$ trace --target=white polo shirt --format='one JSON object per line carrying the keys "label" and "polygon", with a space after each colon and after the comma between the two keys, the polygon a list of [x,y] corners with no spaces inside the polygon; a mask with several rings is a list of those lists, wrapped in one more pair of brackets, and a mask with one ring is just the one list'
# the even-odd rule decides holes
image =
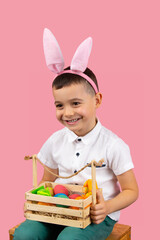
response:
{"label": "white polo shirt", "polygon": [[[37,156],[43,164],[51,168],[55,169],[59,168],[59,176],[68,176],[79,170],[92,160],[96,160],[97,162],[103,158],[104,160],[102,167],[96,167],[96,178],[98,187],[103,189],[103,195],[105,200],[111,199],[117,195],[120,191],[116,176],[121,174],[133,168],[134,167],[132,161],[129,148],[127,144],[121,139],[111,131],[102,126],[99,120],[93,130],[83,137],[79,137],[67,128],[60,130],[51,135],[47,141],[45,142]],[[91,167],[88,167],[74,177],[67,179],[58,178],[55,182],[66,184],[76,184],[83,185],[87,179],[91,178]],[[113,219],[118,221],[121,212],[117,211],[108,215]]]}

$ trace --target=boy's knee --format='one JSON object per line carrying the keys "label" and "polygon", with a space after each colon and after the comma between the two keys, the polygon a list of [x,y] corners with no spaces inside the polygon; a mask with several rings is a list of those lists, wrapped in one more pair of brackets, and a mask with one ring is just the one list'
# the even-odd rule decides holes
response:
{"label": "boy's knee", "polygon": [[14,237],[13,239],[16,240],[35,240],[36,238],[35,239],[35,234],[32,232],[28,230],[25,231],[20,228],[18,228],[15,230]]}
{"label": "boy's knee", "polygon": [[14,237],[13,239],[16,240],[30,240],[28,239],[33,240],[35,239],[35,233],[30,229],[24,229],[20,226],[15,230]]}
{"label": "boy's knee", "polygon": [[49,233],[48,232],[44,224],[39,222],[28,220],[25,221],[25,222],[20,225],[16,230],[15,228],[14,238],[12,239],[17,240],[37,240],[35,239],[43,240],[47,239]]}

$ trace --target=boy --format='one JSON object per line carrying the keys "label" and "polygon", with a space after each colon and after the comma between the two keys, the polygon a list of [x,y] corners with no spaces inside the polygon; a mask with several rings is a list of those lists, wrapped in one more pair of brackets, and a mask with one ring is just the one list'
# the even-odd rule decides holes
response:
{"label": "boy", "polygon": [[[96,178],[98,185],[103,191],[97,191],[97,204],[91,207],[90,211],[92,222],[87,228],[83,229],[47,224],[28,220],[19,227],[15,232],[14,239],[18,240],[31,239],[47,239],[70,240],[85,239],[92,240],[97,239],[105,240],[111,232],[115,223],[119,220],[119,210],[128,206],[136,200],[138,196],[138,188],[134,174],[132,170],[133,165],[128,146],[117,136],[109,130],[102,126],[96,115],[96,109],[101,105],[102,95],[98,89],[98,84],[95,76],[91,70],[86,67],[87,63],[86,59],[90,52],[86,55],[88,47],[88,42],[80,46],[72,60],[71,67],[63,70],[63,59],[59,48],[55,48],[59,52],[59,60],[55,55],[55,50],[53,56],[50,56],[50,51],[44,47],[45,53],[49,54],[49,58],[45,57],[48,66],[51,70],[58,71],[58,75],[53,82],[52,87],[56,110],[56,118],[66,127],[61,130],[54,133],[45,143],[38,154],[39,160],[49,168],[49,170],[62,176],[68,176],[74,173],[93,160],[98,161],[103,158],[104,160],[102,167],[96,169]],[[55,181],[59,183],[70,183],[83,185],[86,180],[90,178],[91,170],[89,167],[77,175],[69,179],[61,179],[55,177],[45,169],[41,182],[46,181]],[[80,72],[81,65],[85,67],[84,71]],[[81,64],[77,67],[76,63],[81,61]],[[85,49],[85,59],[84,61],[83,55]],[[58,59],[58,68],[55,63]],[[121,188],[121,193],[119,188],[118,181]],[[53,43],[57,46],[57,41]],[[72,67],[76,65],[76,70]],[[49,45],[51,42],[47,42]]]}

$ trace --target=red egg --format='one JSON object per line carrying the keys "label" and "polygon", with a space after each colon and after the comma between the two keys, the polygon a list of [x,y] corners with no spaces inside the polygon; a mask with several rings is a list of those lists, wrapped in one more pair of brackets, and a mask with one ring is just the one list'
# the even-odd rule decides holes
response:
{"label": "red egg", "polygon": [[80,195],[78,194],[72,194],[68,197],[71,199],[74,199],[78,197],[80,197]]}
{"label": "red egg", "polygon": [[63,193],[67,195],[68,197],[69,193],[68,190],[62,185],[56,185],[54,188],[54,194]]}

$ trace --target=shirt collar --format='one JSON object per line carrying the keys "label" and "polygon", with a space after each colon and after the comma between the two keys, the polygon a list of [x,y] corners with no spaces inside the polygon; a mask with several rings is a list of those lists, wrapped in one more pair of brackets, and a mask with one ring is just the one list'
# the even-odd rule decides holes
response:
{"label": "shirt collar", "polygon": [[102,126],[99,120],[97,120],[97,124],[96,125],[89,133],[82,137],[80,136],[78,136],[73,132],[67,128],[66,127],[66,131],[68,135],[68,141],[71,142],[78,141],[78,139],[82,139],[81,140],[84,144],[88,144],[94,141],[95,141],[95,140],[97,137],[100,131]]}

